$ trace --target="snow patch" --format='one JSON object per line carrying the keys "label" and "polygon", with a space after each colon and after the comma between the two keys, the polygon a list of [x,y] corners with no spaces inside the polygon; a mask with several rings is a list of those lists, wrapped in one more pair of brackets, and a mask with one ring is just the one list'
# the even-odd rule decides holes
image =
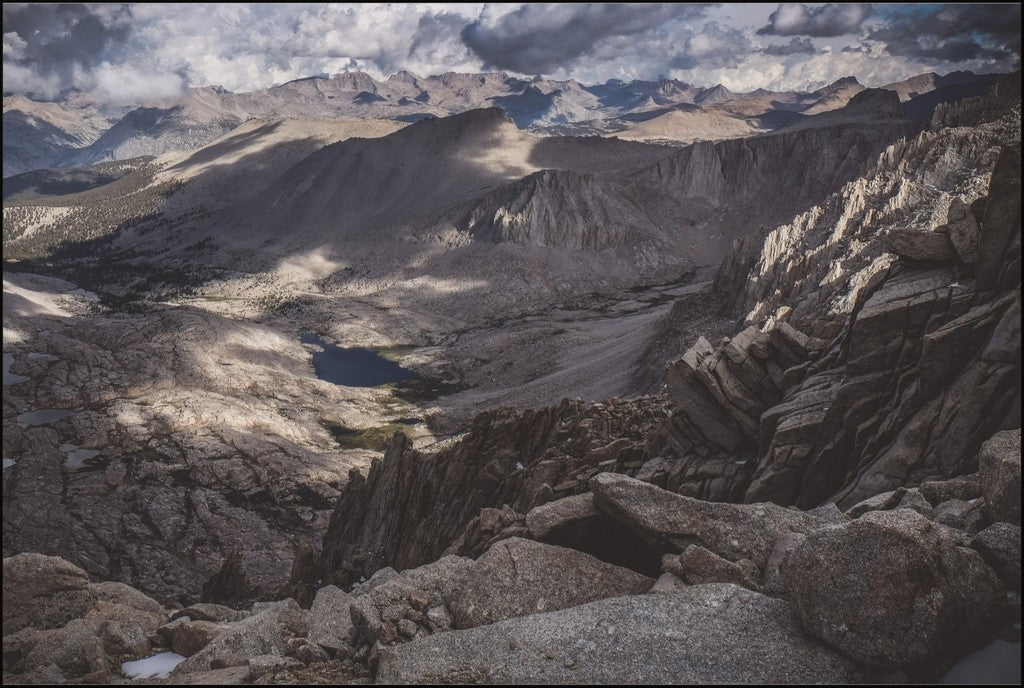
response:
{"label": "snow patch", "polygon": [[164,652],[145,659],[123,663],[120,670],[128,677],[132,679],[167,678],[172,670],[180,663],[185,660],[184,656],[171,652]]}
{"label": "snow patch", "polygon": [[59,447],[60,451],[64,452],[67,456],[65,466],[69,470],[74,471],[81,470],[88,467],[85,461],[99,454],[99,450],[83,449],[71,444],[64,444]]}

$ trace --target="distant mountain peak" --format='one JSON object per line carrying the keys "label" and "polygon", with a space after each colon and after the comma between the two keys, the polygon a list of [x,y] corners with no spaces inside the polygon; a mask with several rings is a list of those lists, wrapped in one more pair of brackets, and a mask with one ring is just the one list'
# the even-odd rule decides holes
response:
{"label": "distant mountain peak", "polygon": [[400,70],[390,76],[387,80],[388,82],[413,83],[417,81],[419,77],[412,73],[406,70]]}
{"label": "distant mountain peak", "polygon": [[737,96],[720,83],[715,86],[710,88],[702,89],[695,98],[695,102],[702,104],[711,104],[718,103],[733,99]]}
{"label": "distant mountain peak", "polygon": [[891,118],[901,118],[905,115],[898,94],[894,91],[882,88],[868,88],[852,96],[843,110],[848,113],[862,113],[876,117]]}
{"label": "distant mountain peak", "polygon": [[839,87],[859,85],[861,84],[855,76],[847,76],[836,80],[830,85],[833,87]]}

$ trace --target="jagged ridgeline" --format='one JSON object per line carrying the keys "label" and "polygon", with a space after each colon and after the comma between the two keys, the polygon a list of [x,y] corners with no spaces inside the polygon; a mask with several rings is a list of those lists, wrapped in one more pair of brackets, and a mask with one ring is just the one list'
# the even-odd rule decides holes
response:
{"label": "jagged ridgeline", "polygon": [[[668,81],[584,87],[574,82],[510,81],[506,75],[311,79],[250,95],[196,88],[190,110],[135,115],[89,143],[61,153],[97,160],[144,152],[127,125],[145,123],[170,147],[127,161],[18,176],[5,199],[4,682],[108,681],[124,662],[160,654],[174,680],[196,682],[823,683],[936,681],[974,651],[995,668],[1020,649],[1020,76],[997,79],[927,75],[876,90],[845,79],[813,94],[734,93]],[[393,356],[416,374],[419,387],[347,387],[316,379],[301,332]],[[211,127],[190,151],[159,126],[197,115]],[[370,113],[379,119],[323,119],[287,109],[315,90],[322,114]],[[670,136],[698,116],[708,131],[693,142]],[[389,436],[382,453],[338,439]],[[242,120],[263,97],[282,115]]]}

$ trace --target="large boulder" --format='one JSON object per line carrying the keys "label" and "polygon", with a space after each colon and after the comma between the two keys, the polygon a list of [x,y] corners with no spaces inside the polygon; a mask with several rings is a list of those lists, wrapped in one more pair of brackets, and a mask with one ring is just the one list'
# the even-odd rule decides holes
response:
{"label": "large boulder", "polygon": [[[57,667],[66,678],[88,677],[92,681],[106,680],[108,670],[126,660],[148,653],[157,630],[167,619],[169,612],[153,599],[122,583],[81,584],[83,577],[80,570],[57,557],[36,558],[41,575],[54,574],[26,587],[42,593],[33,602],[51,601],[55,607],[51,610],[16,604],[5,604],[5,610],[31,611],[27,617],[19,617],[21,622],[29,618],[40,624],[11,632],[19,624],[4,625],[4,669],[34,675],[45,675],[48,667]],[[22,564],[33,561],[32,557],[24,557],[4,567],[17,575],[5,580],[5,595],[9,601],[13,592],[26,585]],[[72,612],[76,616],[57,627],[51,627]],[[80,604],[91,599],[90,607],[83,611]],[[68,584],[69,590],[60,590],[61,584]]]}
{"label": "large boulder", "polygon": [[473,560],[466,557],[448,555],[430,563],[415,568],[402,571],[401,575],[440,598],[447,605],[451,605],[458,598],[467,582],[473,574],[475,564]]}
{"label": "large boulder", "polygon": [[337,650],[353,644],[355,633],[355,629],[352,623],[350,611],[352,600],[350,596],[335,586],[325,586],[318,590],[309,611],[309,630],[308,641],[328,649]]}
{"label": "large boulder", "polygon": [[174,652],[187,658],[193,656],[204,648],[220,634],[230,629],[229,624],[200,620],[177,623],[168,632],[170,645]]}
{"label": "large boulder", "polygon": [[887,238],[890,249],[898,255],[918,261],[939,263],[957,261],[958,255],[948,235],[938,231],[924,231],[910,227],[891,230]]}
{"label": "large boulder", "polygon": [[982,445],[979,457],[979,466],[982,489],[986,502],[988,512],[993,521],[1002,521],[1021,526],[1021,429],[998,432]]}
{"label": "large boulder", "polygon": [[978,533],[971,542],[971,546],[980,553],[985,560],[999,576],[1008,589],[1019,593],[1021,589],[1021,527],[1003,522],[992,525]]}
{"label": "large boulder", "polygon": [[982,491],[979,477],[976,473],[939,481],[927,481],[921,484],[919,488],[920,493],[934,506],[949,500],[956,499],[967,501],[981,497]]}
{"label": "large boulder", "polygon": [[497,543],[476,561],[473,571],[453,609],[456,628],[470,628],[514,617],[571,607],[608,597],[648,592],[654,583],[652,579],[628,569],[603,562],[585,553],[520,538],[512,538]]}
{"label": "large boulder", "polygon": [[446,633],[387,649],[382,653],[376,678],[378,683],[465,683],[596,684],[774,683],[779,684],[846,683],[864,679],[847,659],[802,634],[786,602],[727,584],[691,586],[674,593],[610,598],[567,609],[512,619],[477,628]]}
{"label": "large boulder", "polygon": [[980,233],[978,222],[971,210],[969,205],[959,198],[953,198],[948,210],[946,230],[953,245],[962,262],[968,266],[973,266],[977,258],[977,250]]}
{"label": "large boulder", "polygon": [[97,592],[90,588],[89,576],[85,571],[61,558],[32,553],[24,553],[3,559],[3,631],[5,635],[30,627],[42,630],[59,628],[73,619],[83,617],[98,598]]}
{"label": "large boulder", "polygon": [[745,558],[735,562],[728,561],[699,545],[690,545],[681,555],[666,554],[663,560],[663,566],[666,572],[670,573],[690,584],[715,583],[733,583],[754,590],[760,591],[758,580],[760,573],[754,564]]}
{"label": "large boulder", "polygon": [[105,676],[110,669],[110,663],[104,650],[103,641],[97,634],[94,626],[82,619],[73,619],[61,628],[41,631],[33,639],[32,647],[24,661],[24,668],[30,671],[53,665],[57,666],[65,676],[74,677],[95,673]]}
{"label": "large boulder", "polygon": [[247,657],[270,654],[285,655],[286,649],[283,634],[279,624],[279,609],[267,609],[243,620],[226,625],[225,629],[210,641],[198,652],[179,664],[171,674],[177,676],[219,668],[213,664],[223,660],[240,656]]}
{"label": "large boulder", "polygon": [[844,525],[826,527],[810,533],[785,560],[791,600],[806,630],[858,661],[877,667],[905,667],[936,659],[959,646],[969,644],[988,631],[998,612],[1001,590],[999,579],[976,552],[957,545],[945,528],[908,509],[874,511]]}
{"label": "large boulder", "polygon": [[735,504],[709,502],[676,494],[621,474],[603,473],[591,478],[590,485],[597,508],[624,524],[664,553],[681,553],[692,544],[697,544],[729,561],[750,560],[760,570],[766,564],[777,538],[788,532],[806,532],[830,520],[811,514],[769,503]]}
{"label": "large boulder", "polygon": [[542,540],[551,534],[596,518],[599,512],[595,508],[591,492],[562,498],[533,508],[526,515],[526,525],[532,538]]}

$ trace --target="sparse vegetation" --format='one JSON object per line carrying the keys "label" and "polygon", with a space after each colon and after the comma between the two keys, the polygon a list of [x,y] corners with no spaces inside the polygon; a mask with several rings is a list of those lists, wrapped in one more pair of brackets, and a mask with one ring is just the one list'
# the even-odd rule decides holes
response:
{"label": "sparse vegetation", "polygon": [[352,429],[331,421],[323,421],[323,425],[332,435],[339,446],[343,449],[365,449],[377,451],[383,451],[396,431],[407,431],[410,423],[402,422],[408,419],[402,419],[398,422],[392,422],[382,425],[361,429]]}

